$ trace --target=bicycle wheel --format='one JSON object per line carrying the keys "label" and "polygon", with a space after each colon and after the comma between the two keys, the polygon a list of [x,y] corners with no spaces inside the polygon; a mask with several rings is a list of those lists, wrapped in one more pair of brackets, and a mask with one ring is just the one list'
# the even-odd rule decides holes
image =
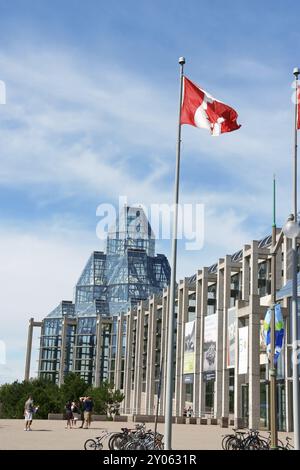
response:
{"label": "bicycle wheel", "polygon": [[228,435],[225,435],[222,440],[221,446],[223,450],[228,450],[227,448],[227,444],[230,440],[231,439],[234,437],[236,437],[232,434]]}
{"label": "bicycle wheel", "polygon": [[136,440],[136,441],[129,442],[126,446],[126,450],[146,450],[146,447],[144,443],[140,440]]}
{"label": "bicycle wheel", "polygon": [[228,439],[226,443],[226,447],[225,450],[240,450],[243,448],[241,443],[241,439],[240,439],[236,436],[231,436],[230,439]]}
{"label": "bicycle wheel", "polygon": [[260,441],[260,439],[256,436],[249,436],[243,441],[243,445],[242,449],[245,450],[258,450],[263,449],[263,445]]}
{"label": "bicycle wheel", "polygon": [[111,435],[108,441],[108,446],[109,450],[113,450],[113,442],[115,438],[119,433],[115,433]]}
{"label": "bicycle wheel", "polygon": [[129,440],[129,436],[123,433],[117,433],[111,437],[108,443],[108,446],[110,450],[119,450],[123,449],[125,445],[128,441]]}
{"label": "bicycle wheel", "polygon": [[97,448],[97,444],[95,440],[93,439],[89,439],[85,441],[84,445],[84,449],[87,450],[96,450]]}

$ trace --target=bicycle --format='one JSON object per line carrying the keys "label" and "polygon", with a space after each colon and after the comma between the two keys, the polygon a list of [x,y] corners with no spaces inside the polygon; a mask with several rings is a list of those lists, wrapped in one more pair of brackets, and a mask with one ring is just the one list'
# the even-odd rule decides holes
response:
{"label": "bicycle", "polygon": [[294,446],[289,442],[293,439],[287,436],[286,439],[286,443],[284,446],[282,443],[282,446],[278,446],[277,449],[280,450],[294,450]]}
{"label": "bicycle", "polygon": [[155,449],[160,450],[164,449],[163,439],[163,435],[157,432],[150,430],[146,431],[145,423],[141,424],[137,424],[134,429],[125,428],[121,428],[121,432],[113,433],[109,439],[108,446],[110,450],[148,450]]}
{"label": "bicycle", "polygon": [[240,431],[233,427],[234,434],[225,435],[222,441],[222,448],[225,450],[265,450],[269,449],[269,445],[265,438],[259,435],[259,431],[252,429],[248,431]]}
{"label": "bicycle", "polygon": [[101,434],[100,436],[96,436],[94,439],[92,438],[87,439],[84,444],[84,449],[87,450],[102,450],[104,446],[103,442],[107,437],[111,435],[111,433],[106,429],[104,429]]}

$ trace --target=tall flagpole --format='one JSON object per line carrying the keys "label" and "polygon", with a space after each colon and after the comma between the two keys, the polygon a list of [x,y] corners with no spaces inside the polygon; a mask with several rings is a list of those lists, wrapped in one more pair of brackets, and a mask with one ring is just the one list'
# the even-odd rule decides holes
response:
{"label": "tall flagpole", "polygon": [[176,279],[177,246],[178,209],[179,193],[180,160],[181,140],[181,112],[183,89],[183,70],[185,62],[185,57],[179,57],[180,71],[180,88],[179,109],[178,130],[176,159],[175,182],[175,201],[173,227],[172,240],[172,254],[171,277],[169,301],[168,324],[167,362],[166,365],[166,390],[165,413],[165,448],[170,451],[172,447],[172,419],[173,397],[174,357],[174,335],[175,313],[175,301]]}
{"label": "tall flagpole", "polygon": [[[294,437],[295,450],[300,450],[299,409],[299,379],[297,358],[298,326],[298,319],[297,317],[298,313],[297,302],[298,304],[297,281],[297,238],[295,235],[292,239],[292,268],[293,272],[292,285],[292,358],[293,384],[293,415]],[[298,103],[298,76],[300,72],[298,68],[295,68],[293,72],[295,77],[296,87],[295,117],[294,140],[293,174],[293,210],[294,222],[297,222],[297,129]]]}
{"label": "tall flagpole", "polygon": [[275,174],[273,177],[273,212],[272,235],[272,247],[271,270],[271,334],[271,343],[270,366],[269,372],[270,380],[270,417],[271,439],[271,449],[276,449],[278,445],[277,418],[276,384],[276,376],[275,351],[275,323],[276,325],[275,316],[276,294],[276,252],[274,248],[276,244],[276,185]]}

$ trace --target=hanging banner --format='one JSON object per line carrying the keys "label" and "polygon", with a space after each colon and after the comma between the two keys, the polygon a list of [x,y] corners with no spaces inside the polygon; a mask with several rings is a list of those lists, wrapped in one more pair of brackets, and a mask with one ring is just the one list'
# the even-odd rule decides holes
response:
{"label": "hanging banner", "polygon": [[[276,365],[279,356],[281,352],[283,346],[284,334],[284,323],[280,304],[276,304],[274,308],[275,314],[275,350],[274,361]],[[267,353],[270,358],[271,352],[271,326],[272,310],[269,308],[266,313],[264,321],[264,325],[265,339],[267,349]]]}
{"label": "hanging banner", "polygon": [[248,326],[240,328],[239,329],[239,353],[238,370],[238,374],[246,374],[248,371]]}
{"label": "hanging banner", "polygon": [[227,314],[227,368],[233,368],[235,365],[235,352],[236,330],[236,309],[237,308],[233,307],[228,309]]}
{"label": "hanging banner", "polygon": [[205,317],[204,333],[203,360],[203,372],[211,372],[216,370],[216,354],[217,332],[217,314],[213,314]]}
{"label": "hanging banner", "polygon": [[192,322],[187,322],[185,325],[185,336],[184,359],[184,364],[183,373],[186,374],[190,374],[194,373],[195,365],[195,321],[190,321]]}
{"label": "hanging banner", "polygon": [[260,363],[261,365],[266,364],[268,364],[268,359],[267,355],[265,339],[264,324],[264,320],[261,320],[260,323]]}

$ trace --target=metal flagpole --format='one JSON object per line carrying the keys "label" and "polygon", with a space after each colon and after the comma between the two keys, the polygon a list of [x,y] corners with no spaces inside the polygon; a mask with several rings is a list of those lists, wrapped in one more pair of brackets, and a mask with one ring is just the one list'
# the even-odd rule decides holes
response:
{"label": "metal flagpole", "polygon": [[275,352],[275,316],[276,294],[276,252],[274,248],[276,244],[276,198],[275,200],[276,192],[276,187],[275,174],[273,180],[273,212],[272,235],[272,247],[271,270],[271,320],[270,324],[271,330],[271,344],[270,367],[269,371],[270,381],[270,417],[271,439],[271,449],[276,449],[278,445],[277,418],[276,388],[276,375]]}
{"label": "metal flagpole", "polygon": [[161,392],[161,388],[163,371],[163,366],[164,360],[163,355],[161,356],[160,367],[159,381],[158,386],[157,395],[156,412],[155,417],[154,436],[154,440],[153,449],[155,449],[156,440],[157,432],[158,417],[160,401]]}
{"label": "metal flagpole", "polygon": [[175,302],[176,276],[177,246],[178,207],[179,195],[180,158],[181,142],[181,110],[183,90],[183,70],[185,62],[185,57],[179,57],[180,71],[180,87],[179,110],[178,131],[176,160],[175,183],[175,200],[174,215],[172,239],[172,254],[171,277],[169,301],[168,322],[168,335],[167,352],[166,375],[165,429],[165,446],[167,450],[171,450],[172,444],[172,425],[173,391],[173,384],[174,366],[173,362],[174,352],[174,336]]}
{"label": "metal flagpole", "polygon": [[[292,359],[293,381],[293,415],[294,439],[295,449],[300,450],[299,412],[299,382],[297,358],[298,325],[297,316],[298,315],[297,308],[297,238],[295,235],[292,239],[292,269],[293,273],[292,282]],[[297,104],[298,98],[298,77],[300,72],[298,68],[295,68],[293,72],[295,77],[296,89],[295,116],[294,143],[293,174],[293,212],[294,220],[297,224],[297,116],[298,108]]]}

